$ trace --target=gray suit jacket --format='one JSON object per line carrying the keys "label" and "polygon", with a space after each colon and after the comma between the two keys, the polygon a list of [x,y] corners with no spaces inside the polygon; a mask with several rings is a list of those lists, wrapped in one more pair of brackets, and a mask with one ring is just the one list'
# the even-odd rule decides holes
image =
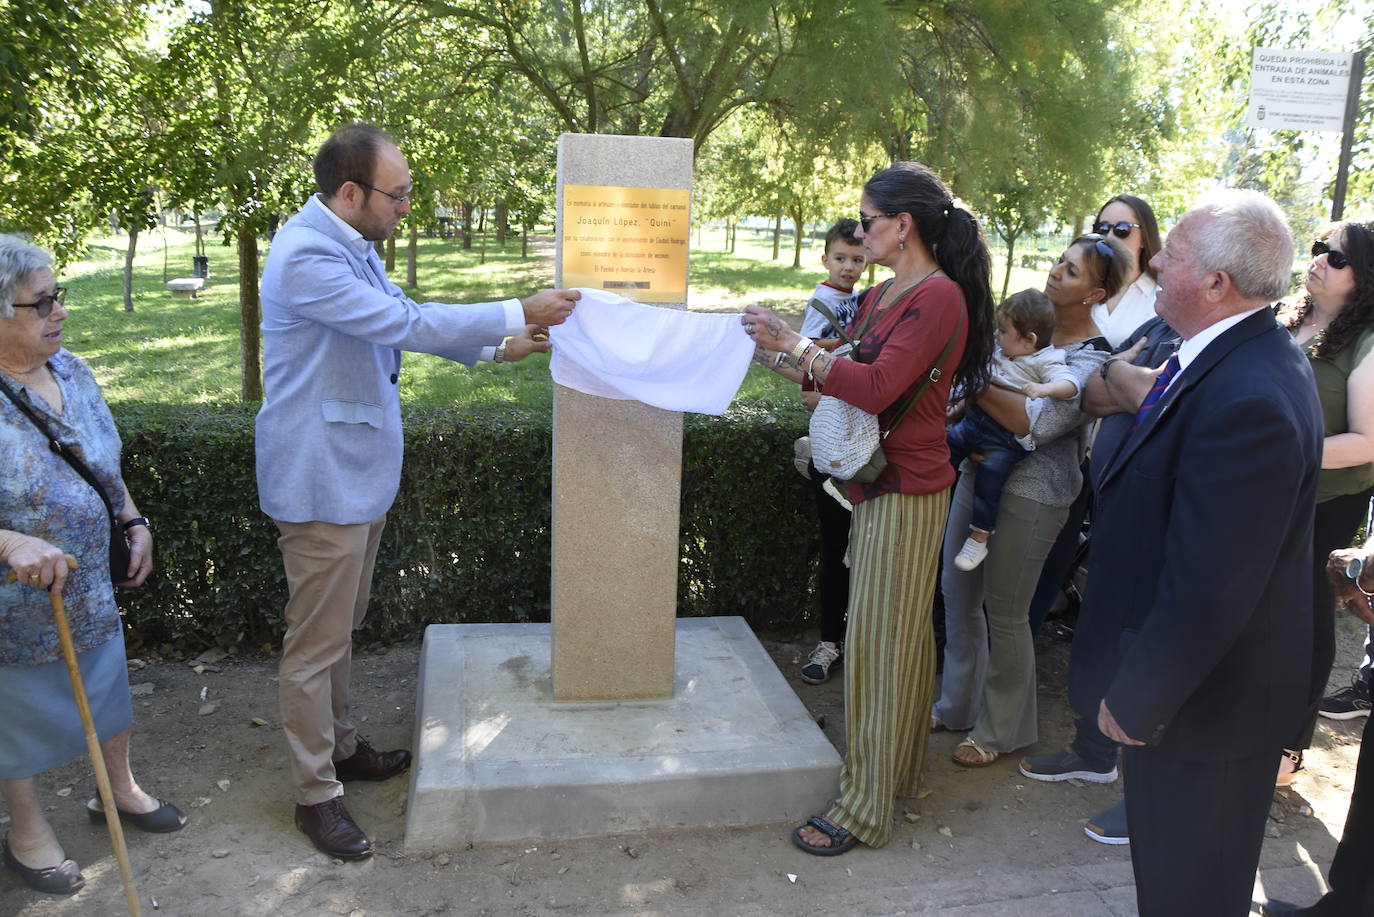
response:
{"label": "gray suit jacket", "polygon": [[403,449],[398,384],[402,350],[432,353],[470,365],[479,359],[483,348],[523,329],[523,311],[518,300],[470,305],[416,303],[388,280],[372,245],[344,227],[316,196],[277,233],[268,256],[261,285],[265,401],[256,419],[256,461],[260,506],[273,519],[290,522],[364,523],[377,519],[391,507],[399,485]]}

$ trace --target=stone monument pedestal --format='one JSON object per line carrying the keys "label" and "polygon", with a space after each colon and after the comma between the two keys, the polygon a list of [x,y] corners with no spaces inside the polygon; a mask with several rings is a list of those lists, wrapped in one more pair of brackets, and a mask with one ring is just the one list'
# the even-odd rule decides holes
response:
{"label": "stone monument pedestal", "polygon": [[674,697],[659,700],[569,703],[553,701],[548,624],[431,625],[426,631],[421,662],[414,761],[406,820],[405,849],[410,852],[460,849],[469,844],[546,841],[653,829],[795,823],[826,809],[837,791],[840,759],[741,617],[678,619]]}

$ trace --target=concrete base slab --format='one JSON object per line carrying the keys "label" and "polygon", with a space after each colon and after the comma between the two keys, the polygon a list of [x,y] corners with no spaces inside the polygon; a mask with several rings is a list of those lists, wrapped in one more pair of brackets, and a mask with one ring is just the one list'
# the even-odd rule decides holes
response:
{"label": "concrete base slab", "polygon": [[420,666],[416,736],[405,837],[406,851],[456,849],[468,845],[597,836],[655,828],[737,826],[799,821],[826,808],[838,789],[840,758],[741,617],[677,620],[675,690],[672,699],[601,703],[552,701],[549,624],[431,625],[426,631]]}

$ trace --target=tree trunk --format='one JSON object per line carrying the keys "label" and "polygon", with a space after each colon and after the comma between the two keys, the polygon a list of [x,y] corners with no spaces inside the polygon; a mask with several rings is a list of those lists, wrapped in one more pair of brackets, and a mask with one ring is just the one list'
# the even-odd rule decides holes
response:
{"label": "tree trunk", "polygon": [[804,222],[800,214],[793,214],[793,220],[795,237],[794,242],[794,259],[792,268],[801,268],[801,262],[802,240],[804,228]]}
{"label": "tree trunk", "polygon": [[394,232],[386,238],[385,249],[385,269],[389,277],[394,271],[396,258],[396,244]]}
{"label": "tree trunk", "polygon": [[528,256],[528,250],[529,232],[527,227],[522,230],[522,243],[521,258],[524,259]]}
{"label": "tree trunk", "polygon": [[778,260],[780,253],[780,239],[783,214],[780,209],[775,218],[773,237],[772,253],[771,260]]}
{"label": "tree trunk", "polygon": [[507,205],[504,199],[498,201],[496,205],[495,216],[497,241],[498,247],[504,247],[507,240],[508,230],[508,216]]}
{"label": "tree trunk", "polygon": [[479,265],[485,265],[486,241],[486,233],[482,232],[479,253]]}
{"label": "tree trunk", "polygon": [[239,265],[240,315],[240,338],[242,358],[241,394],[244,401],[261,401],[263,397],[261,374],[260,339],[259,261],[256,236],[252,229],[241,225],[237,231],[237,241]]}
{"label": "tree trunk", "polygon": [[135,312],[132,296],[133,265],[140,228],[136,225],[129,230],[129,239],[123,272],[122,291],[124,312]]}
{"label": "tree trunk", "polygon": [[413,289],[418,286],[417,272],[418,256],[418,221],[411,218],[409,222],[408,235],[407,264],[407,275],[406,280],[407,286]]}
{"label": "tree trunk", "polygon": [[1006,244],[1006,264],[1004,272],[1004,282],[999,300],[1004,300],[1007,296],[1008,289],[1013,260],[1014,244],[1020,233],[1012,233],[1004,237]]}
{"label": "tree trunk", "polygon": [[472,222],[474,205],[470,202],[465,201],[461,203],[462,223],[461,229],[463,237],[463,248],[466,250],[472,250],[473,232]]}

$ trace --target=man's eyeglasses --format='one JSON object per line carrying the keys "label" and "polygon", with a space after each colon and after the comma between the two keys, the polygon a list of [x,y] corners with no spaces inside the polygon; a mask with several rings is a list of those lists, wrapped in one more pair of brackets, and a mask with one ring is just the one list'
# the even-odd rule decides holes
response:
{"label": "man's eyeglasses", "polygon": [[60,305],[65,306],[65,300],[67,293],[67,287],[55,287],[54,294],[40,296],[36,301],[28,303],[13,303],[12,306],[16,308],[34,308],[38,318],[43,319],[49,316],[55,306]]}
{"label": "man's eyeglasses", "polygon": [[1119,238],[1124,239],[1129,237],[1131,230],[1140,226],[1140,224],[1127,221],[1120,221],[1113,224],[1106,221],[1100,221],[1094,225],[1094,231],[1098,234],[1105,236],[1111,231]]}
{"label": "man's eyeglasses", "polygon": [[1327,255],[1327,264],[1334,269],[1343,269],[1350,265],[1350,260],[1346,254],[1332,248],[1324,240],[1316,240],[1311,247],[1311,253],[1314,258],[1323,254]]}
{"label": "man's eyeglasses", "polygon": [[369,183],[358,180],[353,180],[355,184],[371,191],[375,191],[391,199],[399,204],[406,204],[409,200],[411,189],[407,189],[406,193],[401,195],[397,195],[371,185]]}
{"label": "man's eyeglasses", "polygon": [[860,212],[858,219],[859,224],[864,232],[869,232],[872,222],[880,218],[887,217],[896,217],[900,212],[887,212],[871,215],[866,215]]}

